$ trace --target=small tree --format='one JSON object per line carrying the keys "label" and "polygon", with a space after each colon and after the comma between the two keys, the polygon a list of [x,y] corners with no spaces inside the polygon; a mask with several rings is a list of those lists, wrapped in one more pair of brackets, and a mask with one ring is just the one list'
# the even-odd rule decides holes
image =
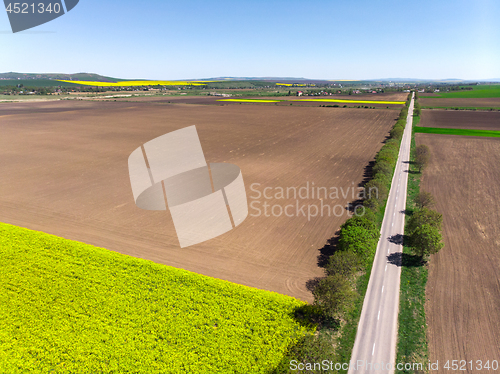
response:
{"label": "small tree", "polygon": [[349,219],[341,226],[341,230],[346,229],[350,227],[361,227],[367,230],[372,231],[376,231],[377,227],[374,221],[371,217],[363,216],[354,216]]}
{"label": "small tree", "polygon": [[393,165],[395,164],[398,157],[398,149],[396,149],[390,146],[384,146],[377,154],[375,158],[376,162],[381,162],[383,161]]}
{"label": "small tree", "polygon": [[408,114],[408,107],[405,106],[400,112],[398,119],[403,120],[405,121],[406,124],[406,121]]}
{"label": "small tree", "polygon": [[352,289],[348,280],[341,275],[337,274],[321,279],[317,286],[313,292],[315,299],[314,304],[319,307],[322,312],[329,317],[338,320],[344,317],[346,313],[352,309],[357,296],[356,292]]}
{"label": "small tree", "polygon": [[372,197],[365,200],[364,199],[363,206],[366,208],[371,210],[372,211],[376,211],[379,209],[380,205],[378,201],[375,196]]}
{"label": "small tree", "polygon": [[415,163],[418,168],[420,173],[426,166],[427,166],[430,160],[430,152],[429,148],[425,145],[420,145],[416,148],[415,157]]}
{"label": "small tree", "polygon": [[381,162],[377,162],[373,168],[373,175],[377,177],[377,174],[381,174],[386,177],[391,177],[393,172],[393,166],[389,163],[386,161],[379,161]]}
{"label": "small tree", "polygon": [[444,245],[442,241],[442,237],[440,231],[436,227],[429,224],[424,224],[416,229],[411,236],[411,245],[415,253],[423,259],[431,254],[437,253]]}
{"label": "small tree", "polygon": [[416,200],[416,204],[419,209],[426,208],[431,208],[435,205],[435,201],[434,198],[431,193],[424,191],[422,191],[417,195]]}
{"label": "small tree", "polygon": [[343,251],[349,251],[354,253],[365,263],[371,262],[372,257],[375,252],[380,234],[375,230],[368,230],[360,226],[351,226],[342,229],[340,235],[338,244],[338,248]]}
{"label": "small tree", "polygon": [[420,116],[421,114],[421,108],[419,104],[417,103],[415,103],[414,108],[414,116]]}
{"label": "small tree", "polygon": [[326,267],[326,274],[329,276],[337,274],[341,275],[348,279],[361,268],[361,262],[359,256],[352,252],[346,251],[337,251],[330,257],[328,265]]}
{"label": "small tree", "polygon": [[377,199],[379,203],[383,201],[387,198],[388,194],[388,190],[387,185],[383,179],[377,177],[376,179],[373,179],[366,184],[364,188],[365,190],[365,195],[366,199],[375,198]]}
{"label": "small tree", "polygon": [[417,146],[415,151],[416,155],[429,154],[430,154],[430,150],[428,146],[423,144],[418,146]]}
{"label": "small tree", "polygon": [[428,224],[436,228],[440,231],[442,224],[442,220],[443,218],[441,214],[433,210],[428,209],[424,208],[415,212],[410,218],[407,227],[409,236],[419,227],[425,224]]}
{"label": "small tree", "polygon": [[402,139],[404,131],[404,130],[402,126],[397,125],[391,130],[390,135],[391,138],[399,140]]}

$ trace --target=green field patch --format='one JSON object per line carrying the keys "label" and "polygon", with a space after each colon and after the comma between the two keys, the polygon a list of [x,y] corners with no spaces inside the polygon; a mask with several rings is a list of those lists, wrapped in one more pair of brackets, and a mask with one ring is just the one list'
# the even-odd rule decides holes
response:
{"label": "green field patch", "polygon": [[116,253],[101,248],[6,224],[0,223],[0,255],[3,263],[0,272],[0,373],[7,373],[239,373],[269,373],[285,356],[287,348],[314,328],[303,327],[294,318],[294,311],[306,303],[291,297],[239,285]]}
{"label": "green field patch", "polygon": [[280,100],[274,100],[256,99],[220,99],[216,101],[235,102],[240,102],[259,103],[274,103],[282,101]]}
{"label": "green field patch", "polygon": [[463,129],[442,128],[424,127],[415,127],[415,133],[426,133],[439,134],[456,135],[471,136],[492,137],[500,137],[500,131],[490,130]]}
{"label": "green field patch", "polygon": [[[445,92],[441,92],[434,98],[495,98],[500,97],[500,84],[496,85],[482,85],[472,86],[473,90],[465,90]],[[425,99],[430,99],[435,97],[425,96]],[[469,86],[463,86],[466,87],[471,87]]]}
{"label": "green field patch", "polygon": [[402,105],[406,103],[403,101],[380,101],[372,100],[374,101],[362,100],[355,100],[335,99],[302,99],[298,100],[293,100],[291,101],[296,101],[317,102],[330,102],[349,103],[353,103],[374,104],[393,104]]}

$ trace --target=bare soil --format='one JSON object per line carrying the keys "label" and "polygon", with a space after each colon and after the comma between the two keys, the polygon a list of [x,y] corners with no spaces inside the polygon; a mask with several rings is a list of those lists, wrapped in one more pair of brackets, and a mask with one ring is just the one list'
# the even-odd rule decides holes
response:
{"label": "bare soil", "polygon": [[426,127],[451,128],[460,129],[471,129],[494,130],[500,130],[500,112],[493,112],[485,111],[481,112],[471,111],[460,111],[438,110],[426,110],[422,110],[421,119],[419,126]]}
{"label": "bare soil", "polygon": [[500,98],[436,98],[420,97],[419,102],[422,107],[475,107],[479,108],[482,107],[492,108],[496,108],[500,107]]}
{"label": "bare soil", "polygon": [[[424,172],[421,187],[435,196],[437,203],[435,209],[443,214],[443,237],[445,246],[438,254],[431,257],[426,294],[426,312],[428,327],[429,353],[431,362],[439,361],[441,369],[435,373],[445,372],[443,366],[447,360],[462,360],[471,361],[482,360],[483,366],[487,360],[498,360],[500,356],[500,236],[500,139],[430,134],[416,134],[417,145],[424,144],[429,146],[433,157],[429,167]],[[471,370],[467,363],[467,370],[459,372],[475,373],[484,371]]]}
{"label": "bare soil", "polygon": [[[403,93],[380,93],[382,94],[359,95],[299,96],[257,96],[253,97],[247,96],[234,96],[228,97],[200,95],[196,96],[183,95],[181,96],[172,96],[168,95],[160,96],[139,96],[118,98],[116,97],[110,98],[98,97],[90,98],[90,100],[102,100],[119,101],[123,100],[131,102],[134,101],[143,102],[187,104],[216,105],[236,105],[240,106],[247,105],[270,106],[301,106],[316,107],[325,105],[330,106],[337,105],[342,108],[345,105],[352,107],[364,106],[380,108],[400,109],[404,106],[400,104],[385,104],[371,103],[369,104],[357,103],[356,100],[384,101],[406,101],[407,94]],[[225,101],[219,101],[226,99],[246,99],[269,100],[277,100],[282,101],[277,103],[245,103]],[[319,102],[310,101],[318,99],[332,99],[353,100],[353,103],[325,102]]]}
{"label": "bare soil", "polygon": [[[313,183],[318,187],[354,188],[363,180],[365,167],[381,147],[398,114],[393,110],[367,110],[351,109],[230,105],[160,105],[153,103],[123,102],[59,101],[42,103],[13,103],[0,105],[0,221],[17,225],[88,243],[115,251],[242,284],[278,292],[311,301],[312,296],[305,286],[306,281],[324,273],[317,263],[319,251],[349,216],[343,207],[355,199],[351,195],[334,199],[303,199],[254,198],[259,194],[250,187],[263,193],[264,187],[304,187]],[[293,210],[294,217],[257,215],[257,210],[250,208],[247,219],[232,231],[204,243],[181,249],[169,213],[162,211],[144,211],[135,206],[130,185],[127,161],[130,153],[147,141],[167,133],[191,125],[196,125],[207,162],[227,162],[237,164],[241,169],[250,203],[263,209],[263,204],[285,206],[289,204],[310,205],[328,204],[341,206],[337,217],[325,211],[310,220]]]}

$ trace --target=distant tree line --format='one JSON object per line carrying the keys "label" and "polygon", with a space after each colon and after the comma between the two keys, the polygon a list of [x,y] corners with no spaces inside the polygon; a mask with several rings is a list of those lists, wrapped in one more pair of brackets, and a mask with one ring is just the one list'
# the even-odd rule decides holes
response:
{"label": "distant tree line", "polygon": [[357,295],[355,290],[353,278],[359,271],[367,268],[373,260],[380,234],[376,212],[384,206],[387,199],[394,171],[398,158],[400,145],[407,119],[409,104],[412,98],[409,94],[405,107],[401,110],[397,120],[390,132],[390,136],[375,157],[375,161],[372,171],[372,178],[364,187],[363,198],[364,215],[360,216],[355,215],[346,221],[341,227],[335,254],[331,256],[325,270],[327,276],[321,280],[313,293],[315,297],[315,305],[319,307],[327,317],[339,320],[343,318],[350,310]]}
{"label": "distant tree line", "polygon": [[415,100],[414,109],[414,116],[416,116],[420,117],[421,113],[421,109],[420,104],[416,101]]}
{"label": "distant tree line", "polygon": [[[360,311],[354,312],[360,298],[359,281],[361,276],[367,273],[371,267],[380,235],[380,222],[398,157],[400,144],[405,126],[411,95],[401,112],[384,145],[376,156],[370,181],[364,186],[363,196],[364,200],[363,204],[364,214],[355,214],[341,226],[333,254],[329,257],[325,266],[325,277],[318,279],[312,288],[314,299],[313,305],[309,305],[299,312],[300,316],[305,322],[312,322],[319,326],[317,334],[307,335],[291,348],[283,362],[282,372],[288,372],[286,366],[292,358],[302,362],[318,362],[328,358],[332,360],[343,359],[338,357],[332,346],[334,337],[339,327],[355,320]],[[355,339],[349,333],[345,339]]]}
{"label": "distant tree line", "polygon": [[372,178],[365,186],[365,197],[364,206],[376,212],[380,207],[384,205],[386,199],[387,199],[391,184],[393,174],[399,154],[400,143],[405,129],[408,112],[409,100],[406,105],[401,111],[397,120],[390,133],[389,139],[387,139],[384,145],[375,157],[375,163],[372,170]]}

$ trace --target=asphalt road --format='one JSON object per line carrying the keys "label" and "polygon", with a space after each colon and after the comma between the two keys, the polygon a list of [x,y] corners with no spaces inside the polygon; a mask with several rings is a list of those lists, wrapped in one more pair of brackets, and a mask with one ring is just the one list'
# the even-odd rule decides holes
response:
{"label": "asphalt road", "polygon": [[379,241],[359,323],[350,363],[349,374],[360,373],[393,373],[395,364],[398,323],[400,280],[401,268],[398,264],[402,250],[401,242],[404,231],[405,216],[403,212],[406,208],[407,185],[411,138],[414,102],[413,97],[408,112],[407,123],[402,140],[398,159],[388,199],[385,213],[381,229],[381,236]]}

